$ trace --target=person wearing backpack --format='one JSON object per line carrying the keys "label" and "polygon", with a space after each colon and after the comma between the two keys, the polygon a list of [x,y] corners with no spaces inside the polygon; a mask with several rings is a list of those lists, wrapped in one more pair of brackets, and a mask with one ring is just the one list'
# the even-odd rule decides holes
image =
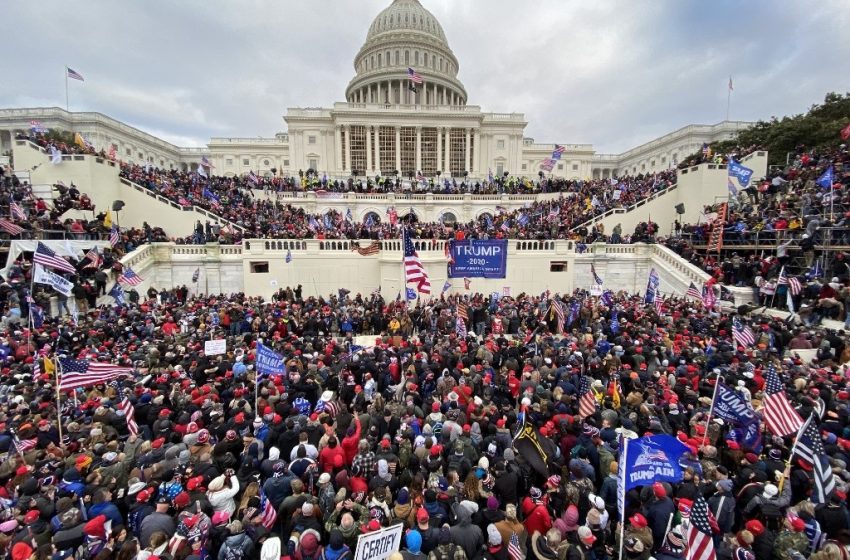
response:
{"label": "person wearing backpack", "polygon": [[322,560],[350,560],[353,558],[353,554],[349,546],[345,544],[342,532],[338,529],[332,529],[330,532],[328,545],[323,548],[321,556]]}
{"label": "person wearing backpack", "polygon": [[218,553],[217,560],[245,560],[249,558],[253,552],[254,545],[251,539],[244,530],[242,524],[239,520],[234,520],[228,526],[229,536],[226,537]]}
{"label": "person wearing backpack", "polygon": [[501,534],[497,528],[492,524],[487,525],[487,546],[476,558],[476,560],[507,560],[510,558],[507,550],[507,546],[503,543]]}
{"label": "person wearing backpack", "polygon": [[438,543],[437,547],[429,553],[428,560],[468,560],[464,548],[452,542],[452,535],[448,525],[444,524],[439,530]]}

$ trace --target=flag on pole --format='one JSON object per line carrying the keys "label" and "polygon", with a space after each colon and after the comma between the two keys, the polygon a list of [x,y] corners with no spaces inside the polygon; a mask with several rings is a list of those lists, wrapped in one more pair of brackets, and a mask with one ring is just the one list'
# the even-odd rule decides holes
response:
{"label": "flag on pole", "polygon": [[729,78],[728,87],[729,91],[733,91],[733,81],[731,75]]}
{"label": "flag on pole", "polygon": [[120,404],[122,410],[126,421],[129,433],[134,436],[138,436],[139,430],[138,425],[134,419],[135,412],[134,407],[127,397],[125,397]]}
{"label": "flag on pole", "polygon": [[580,381],[578,390],[579,398],[579,415],[585,418],[592,416],[595,413],[597,402],[591,389],[590,381],[588,376],[582,374]]}
{"label": "flag on pole", "polygon": [[200,268],[198,266],[194,272],[192,276],[192,281],[193,283],[197,283],[199,279],[200,272]]}
{"label": "flag on pole", "polygon": [[118,277],[117,281],[125,283],[132,286],[136,286],[140,285],[144,280],[129,267],[127,267],[122,274]]}
{"label": "flag on pole", "polygon": [[557,300],[553,299],[550,306],[550,312],[556,316],[557,320],[556,332],[559,333],[563,332],[564,328],[565,314],[563,305]]}
{"label": "flag on pole", "polygon": [[710,520],[712,515],[704,498],[701,494],[698,494],[696,499],[693,504],[687,524],[686,532],[687,550],[688,548],[687,557],[691,560],[716,560],[713,539],[713,533]]}
{"label": "flag on pole", "polygon": [[767,427],[775,434],[783,437],[796,432],[803,426],[803,421],[799,414],[792,406],[788,400],[785,389],[777,374],[775,366],[771,364],[767,369],[765,379],[764,416]]}
{"label": "flag on pole", "polygon": [[84,79],[82,75],[69,67],[66,67],[66,76],[69,78],[74,79],[80,81],[84,81]]}
{"label": "flag on pole", "polygon": [[120,235],[117,227],[113,226],[110,231],[109,240],[110,245],[113,247],[117,246],[120,242]]}
{"label": "flag on pole", "polygon": [[39,241],[33,257],[33,264],[39,264],[46,267],[70,273],[76,273],[75,267],[62,257],[58,255],[41,242]]}
{"label": "flag on pole", "polygon": [[459,338],[466,338],[467,334],[467,330],[465,322],[462,317],[457,317],[456,322],[456,333]]}
{"label": "flag on pole", "polygon": [[601,286],[603,283],[603,279],[599,276],[595,270],[595,268],[594,264],[591,264],[591,271],[594,281],[596,284]]}
{"label": "flag on pole", "polygon": [[425,294],[430,294],[431,285],[426,271],[421,262],[410,237],[409,231],[405,228],[402,232],[402,240],[404,251],[404,255],[405,283],[416,283],[418,291]]}
{"label": "flag on pole", "polygon": [[421,84],[424,82],[423,77],[416,72],[413,68],[409,67],[408,70],[408,76],[411,81],[415,84]]}
{"label": "flag on pole", "polygon": [[28,220],[26,214],[20,205],[14,201],[10,201],[10,213],[12,218],[15,219],[24,221]]}
{"label": "flag on pole", "polygon": [[94,247],[85,254],[84,259],[88,260],[88,263],[82,268],[94,268],[96,269],[100,267],[102,259],[98,250],[97,247]]}
{"label": "flag on pole", "polygon": [[34,437],[30,439],[22,440],[21,441],[15,432],[13,436],[14,445],[18,454],[22,456],[29,451],[33,449],[37,446],[37,438]]}
{"label": "flag on pole", "polygon": [[552,153],[551,159],[556,160],[560,160],[566,148],[563,146],[556,144],[555,145],[554,149]]}
{"label": "flag on pole", "polygon": [[442,292],[443,294],[451,288],[451,284],[449,280],[446,280],[443,287]]}
{"label": "flag on pole", "polygon": [[798,433],[796,441],[795,455],[811,465],[814,484],[814,490],[811,496],[812,502],[816,504],[826,504],[836,485],[835,480],[828,457],[825,451],[818,428],[814,421],[814,412],[809,417]]}
{"label": "flag on pole", "polygon": [[510,560],[524,560],[525,556],[522,552],[517,534],[512,531],[509,541],[507,550]]}
{"label": "flag on pole", "polygon": [[733,321],[732,332],[734,340],[741,346],[748,348],[755,344],[755,336],[749,327],[742,324],[739,318],[735,318]]}
{"label": "flag on pole", "polygon": [[644,302],[648,304],[653,303],[659,286],[660,282],[659,276],[655,268],[652,268],[649,274],[645,298]]}
{"label": "flag on pole", "polygon": [[824,189],[831,189],[834,182],[834,170],[831,164],[824,173],[816,180],[816,184],[820,186]]}
{"label": "flag on pole", "polygon": [[24,229],[16,224],[5,218],[0,218],[0,230],[4,231],[12,235],[18,235],[23,233]]}
{"label": "flag on pole", "polygon": [[124,306],[126,303],[123,290],[117,281],[112,288],[108,293],[115,301],[119,306]]}
{"label": "flag on pole", "polygon": [[60,361],[59,390],[69,390],[108,382],[126,376],[132,376],[134,368],[118,366],[110,363],[90,362],[83,360],[77,360],[69,358],[61,358]]}

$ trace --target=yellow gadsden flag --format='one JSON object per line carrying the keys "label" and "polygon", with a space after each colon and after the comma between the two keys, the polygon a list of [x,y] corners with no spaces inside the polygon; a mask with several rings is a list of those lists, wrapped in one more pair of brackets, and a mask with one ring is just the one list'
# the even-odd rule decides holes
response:
{"label": "yellow gadsden flag", "polygon": [[87,145],[85,140],[79,132],[76,132],[74,137],[74,141],[79,147],[86,149]]}
{"label": "yellow gadsden flag", "polygon": [[103,220],[103,224],[105,228],[110,229],[112,228],[112,221],[111,212],[107,210]]}

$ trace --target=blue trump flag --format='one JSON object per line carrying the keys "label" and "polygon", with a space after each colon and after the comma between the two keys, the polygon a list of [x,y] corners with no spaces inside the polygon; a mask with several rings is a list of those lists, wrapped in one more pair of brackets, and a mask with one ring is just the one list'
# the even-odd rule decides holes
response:
{"label": "blue trump flag", "polygon": [[273,374],[286,374],[286,368],[283,357],[266,346],[258,342],[256,358],[257,379],[259,380]]}
{"label": "blue trump flag", "polygon": [[742,165],[732,159],[730,159],[727,166],[729,177],[735,177],[742,187],[747,187],[753,174],[753,170]]}
{"label": "blue trump flag", "polygon": [[834,181],[834,171],[833,166],[829,166],[829,168],[817,179],[816,184],[820,186],[825,189],[830,189]]}
{"label": "blue trump flag", "polygon": [[650,485],[656,482],[680,482],[683,478],[684,470],[680,463],[683,455],[690,450],[674,436],[663,434],[629,440],[624,447],[621,463],[624,467],[621,471],[621,490],[627,492],[631,489],[640,486]]}
{"label": "blue trump flag", "polygon": [[417,293],[415,289],[408,287],[406,289],[406,298],[408,301],[412,301],[417,299]]}
{"label": "blue trump flag", "polygon": [[114,299],[116,304],[120,306],[126,305],[126,303],[123,290],[120,285],[116,282],[108,294]]}
{"label": "blue trump flag", "polygon": [[717,388],[717,395],[714,404],[714,415],[731,424],[733,428],[732,433],[738,443],[745,449],[760,452],[762,445],[760,431],[760,422],[751,405],[741,394],[721,382]]}

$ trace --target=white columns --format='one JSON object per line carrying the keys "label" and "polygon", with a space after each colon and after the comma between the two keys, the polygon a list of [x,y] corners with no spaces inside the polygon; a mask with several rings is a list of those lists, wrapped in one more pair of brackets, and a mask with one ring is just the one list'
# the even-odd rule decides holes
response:
{"label": "white columns", "polygon": [[418,125],[416,128],[416,142],[415,163],[416,171],[421,171],[421,135],[422,129]]}
{"label": "white columns", "polygon": [[443,171],[442,154],[442,140],[443,128],[438,126],[437,131],[437,153],[436,151],[437,157],[437,169]]}
{"label": "white columns", "polygon": [[451,130],[450,126],[445,129],[445,142],[444,163],[443,172],[450,176],[451,161],[450,134]]}
{"label": "white columns", "polygon": [[471,161],[471,173],[480,173],[481,150],[480,129],[476,128],[474,131],[474,143],[473,141],[474,156]]}
{"label": "white columns", "polygon": [[342,145],[341,147],[342,139],[342,134],[341,127],[338,125],[334,127],[335,156],[336,161],[335,164],[335,169],[339,172],[343,172],[342,159]]}
{"label": "white columns", "polygon": [[401,153],[400,136],[400,127],[396,125],[395,130],[395,157],[396,155],[395,169],[401,173],[401,157],[400,151]]}
{"label": "white columns", "polygon": [[345,166],[344,171],[346,175],[350,174],[352,168],[351,155],[350,132],[350,125],[345,125],[344,131],[345,145]]}
{"label": "white columns", "polygon": [[381,169],[380,148],[380,127],[376,125],[375,130],[375,136],[374,140],[375,144],[375,163],[374,167],[376,172],[380,173]]}
{"label": "white columns", "polygon": [[371,148],[372,142],[371,138],[372,134],[372,126],[368,124],[365,128],[366,134],[366,170],[363,174],[367,175],[373,170],[372,159],[372,152]]}
{"label": "white columns", "polygon": [[471,170],[471,161],[470,138],[470,134],[471,132],[469,128],[465,128],[465,153],[464,155],[465,171],[468,172]]}

